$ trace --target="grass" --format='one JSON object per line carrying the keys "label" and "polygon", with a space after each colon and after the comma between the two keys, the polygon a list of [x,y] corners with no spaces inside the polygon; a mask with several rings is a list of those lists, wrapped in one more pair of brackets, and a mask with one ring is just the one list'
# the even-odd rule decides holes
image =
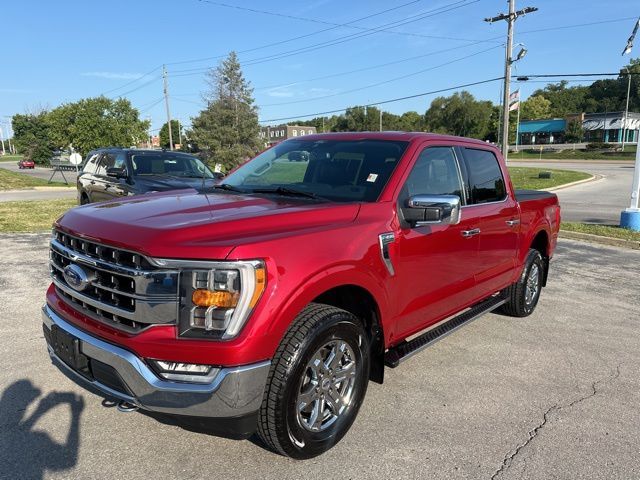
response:
{"label": "grass", "polygon": [[636,241],[640,242],[640,233],[632,230],[615,226],[589,224],[570,222],[562,222],[561,226],[561,230],[583,233],[632,241]]}
{"label": "grass", "polygon": [[[510,176],[516,189],[527,189],[542,190],[589,178],[592,176],[584,172],[564,170],[521,167],[509,167]],[[538,178],[538,173],[543,172],[551,172],[551,178],[547,179]]]}
{"label": "grass", "polygon": [[0,232],[4,233],[15,232],[32,232],[50,229],[54,220],[55,220],[69,209],[77,205],[76,199],[58,199],[56,200],[22,201],[0,202]]}
{"label": "grass", "polygon": [[585,150],[573,150],[569,148],[565,150],[557,151],[543,151],[541,155],[538,151],[534,152],[530,150],[525,151],[521,149],[518,153],[512,152],[509,153],[509,160],[557,160],[605,160],[609,161],[630,160],[634,160],[636,148],[634,144],[625,147],[625,152],[615,152],[605,153],[597,151],[593,152]]}
{"label": "grass", "polygon": [[0,162],[17,162],[23,158],[23,155],[7,155],[1,156],[0,154]]}
{"label": "grass", "polygon": [[38,186],[53,186],[60,187],[73,186],[72,184],[68,185],[61,182],[57,182],[47,183],[46,180],[3,169],[0,169],[0,191],[3,190],[29,189]]}

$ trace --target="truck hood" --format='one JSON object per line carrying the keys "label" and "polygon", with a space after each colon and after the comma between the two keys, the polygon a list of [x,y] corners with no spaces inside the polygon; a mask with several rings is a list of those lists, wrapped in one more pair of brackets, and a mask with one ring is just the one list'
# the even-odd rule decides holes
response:
{"label": "truck hood", "polygon": [[76,236],[157,257],[191,259],[225,259],[236,245],[255,243],[298,232],[331,228],[355,221],[360,204],[319,203],[302,199],[270,196],[244,195],[232,193],[201,193],[191,189],[142,195],[123,199],[77,207],[66,212],[56,223],[56,227]]}

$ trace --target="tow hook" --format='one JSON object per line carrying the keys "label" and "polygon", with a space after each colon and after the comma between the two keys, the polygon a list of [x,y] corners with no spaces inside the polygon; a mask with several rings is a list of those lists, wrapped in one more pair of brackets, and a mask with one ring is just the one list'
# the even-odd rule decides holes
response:
{"label": "tow hook", "polygon": [[116,407],[118,411],[124,413],[128,413],[138,411],[139,407],[123,400],[119,402],[118,403]]}

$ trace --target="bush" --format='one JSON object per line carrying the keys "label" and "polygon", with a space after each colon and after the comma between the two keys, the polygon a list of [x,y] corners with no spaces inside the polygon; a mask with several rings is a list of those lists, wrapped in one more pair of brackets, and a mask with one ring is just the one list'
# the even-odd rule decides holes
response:
{"label": "bush", "polygon": [[587,150],[610,150],[614,149],[614,145],[610,144],[611,143],[599,142],[593,142],[587,144],[586,147]]}

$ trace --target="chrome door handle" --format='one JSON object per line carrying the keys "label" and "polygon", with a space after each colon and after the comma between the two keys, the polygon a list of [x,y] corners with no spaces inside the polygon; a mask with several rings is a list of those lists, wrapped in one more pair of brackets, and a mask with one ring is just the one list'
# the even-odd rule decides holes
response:
{"label": "chrome door handle", "polygon": [[474,228],[476,229],[467,230],[463,230],[461,233],[462,236],[466,238],[468,238],[472,237],[481,233],[481,230],[478,228]]}
{"label": "chrome door handle", "polygon": [[514,219],[512,220],[508,220],[504,222],[509,226],[515,226],[520,224],[520,220],[518,219]]}

